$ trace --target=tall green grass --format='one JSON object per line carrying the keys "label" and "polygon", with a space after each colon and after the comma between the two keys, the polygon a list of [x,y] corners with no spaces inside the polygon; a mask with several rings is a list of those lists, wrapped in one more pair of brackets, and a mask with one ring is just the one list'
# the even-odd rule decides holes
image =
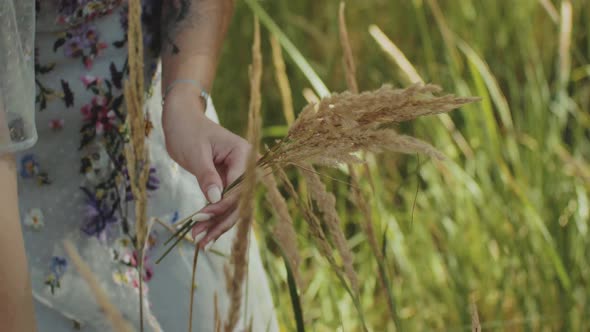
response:
{"label": "tall green grass", "polygon": [[[403,70],[385,54],[369,33],[369,26],[377,25],[409,60],[423,80],[439,84],[447,91],[483,97],[482,102],[451,113],[451,119],[427,118],[399,128],[433,143],[450,158],[440,163],[413,156],[367,156],[372,178],[364,177],[363,188],[371,202],[399,317],[398,331],[459,331],[471,329],[470,304],[475,303],[483,329],[525,331],[586,331],[590,329],[590,241],[589,228],[590,150],[590,1],[551,1],[558,14],[555,21],[538,0],[500,1],[369,0],[347,2],[347,18],[360,89],[372,89],[386,82],[405,87],[409,82]],[[244,131],[248,90],[247,69],[249,57],[236,57],[250,48],[252,11],[257,11],[266,30],[263,34],[265,66],[263,81],[263,113],[267,141],[285,133],[285,122],[273,71],[268,36],[273,33],[282,43],[296,110],[305,104],[301,90],[314,87],[317,93],[346,90],[339,42],[337,18],[338,1],[256,1],[236,2],[237,11],[227,40],[213,94],[223,123],[240,134]],[[355,331],[360,329],[354,305],[329,268],[310,244],[299,216],[295,215],[304,262],[302,272],[308,286],[299,294],[306,328],[310,331]],[[362,285],[360,298],[369,328],[375,331],[393,331],[393,319],[389,317],[385,294],[377,280],[377,264],[359,226],[362,217],[351,205],[346,184],[326,178],[330,190],[334,191]],[[273,286],[280,320],[287,331],[296,331],[286,267],[272,239],[263,239],[263,255]],[[261,198],[258,221],[273,223],[270,207]],[[322,170],[331,177],[347,180],[345,172]],[[571,3],[571,36],[562,28],[568,26],[567,3]]]}

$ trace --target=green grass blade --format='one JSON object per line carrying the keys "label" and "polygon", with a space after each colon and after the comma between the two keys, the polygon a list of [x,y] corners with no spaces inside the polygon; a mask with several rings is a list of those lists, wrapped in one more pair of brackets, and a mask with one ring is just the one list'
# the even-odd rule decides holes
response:
{"label": "green grass blade", "polygon": [[258,16],[263,25],[276,37],[287,53],[299,68],[308,80],[320,98],[331,95],[329,90],[308,62],[298,49],[278,26],[268,14],[259,4],[257,0],[245,0],[245,1],[254,13],[254,14]]}

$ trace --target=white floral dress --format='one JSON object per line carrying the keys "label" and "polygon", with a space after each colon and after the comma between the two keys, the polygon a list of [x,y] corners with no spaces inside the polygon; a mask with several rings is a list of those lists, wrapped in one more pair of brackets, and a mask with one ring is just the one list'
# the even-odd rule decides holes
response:
{"label": "white floral dress", "polygon": [[[39,140],[31,149],[18,153],[20,212],[23,219],[23,230],[30,269],[39,331],[110,331],[109,326],[85,283],[71,264],[63,249],[63,240],[68,239],[75,243],[80,253],[96,275],[112,301],[129,321],[138,326],[138,285],[140,276],[146,281],[149,306],[146,320],[147,330],[186,331],[193,247],[187,242],[157,265],[153,263],[155,256],[162,253],[161,242],[170,235],[168,230],[156,224],[150,234],[148,255],[141,275],[136,271],[137,255],[133,247],[133,197],[129,189],[123,147],[127,133],[124,126],[125,115],[122,86],[126,73],[126,2],[121,0],[37,0],[37,22],[35,47],[36,123]],[[154,127],[149,137],[152,166],[148,183],[150,201],[148,211],[151,217],[173,226],[178,220],[202,207],[205,200],[194,177],[171,160],[165,150],[160,123],[161,116],[159,74],[157,59],[160,3],[155,1],[144,1],[143,12],[146,76],[150,78],[147,107]],[[228,306],[224,267],[227,263],[234,231],[229,231],[212,246],[214,250],[202,253],[197,270],[196,307],[194,313],[195,331],[214,331],[214,297],[217,297],[221,318],[225,317]],[[243,305],[241,328],[253,318],[254,331],[278,331],[269,289],[256,244],[252,237],[247,288],[249,303]],[[208,116],[217,120],[211,103],[207,109]]]}

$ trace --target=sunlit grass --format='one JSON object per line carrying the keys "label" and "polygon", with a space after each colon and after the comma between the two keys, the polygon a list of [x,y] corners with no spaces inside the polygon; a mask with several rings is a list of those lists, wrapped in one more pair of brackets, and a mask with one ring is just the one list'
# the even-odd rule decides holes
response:
{"label": "sunlit grass", "polygon": [[[442,163],[411,156],[367,156],[373,179],[363,178],[363,191],[370,199],[403,331],[458,331],[471,329],[470,303],[475,303],[483,330],[529,330],[584,331],[590,329],[590,265],[589,207],[590,171],[589,117],[590,95],[590,3],[585,1],[437,1],[433,0],[389,1],[370,0],[347,3],[348,28],[356,61],[359,86],[363,90],[376,88],[384,82],[406,87],[410,81],[404,68],[391,61],[368,31],[371,25],[379,27],[404,56],[421,79],[442,85],[446,91],[483,97],[480,104],[467,106],[445,119],[425,118],[400,129],[433,143],[450,158]],[[259,2],[236,2],[237,11],[227,40],[213,94],[223,123],[244,134],[248,93],[247,67],[251,58],[235,56],[248,53],[251,41],[251,7],[265,11],[276,26],[261,22],[272,30],[262,30],[264,59],[272,59],[269,34],[290,40],[290,46],[283,50],[295,111],[305,104],[302,89],[311,87],[321,94],[323,85],[334,91],[346,90],[338,33],[338,1],[271,1]],[[359,330],[355,308],[329,267],[301,231],[299,235],[303,261],[301,275],[307,285],[300,294],[305,324],[309,331]],[[368,326],[375,331],[393,330],[385,296],[377,278],[377,263],[359,226],[363,217],[350,203],[348,185],[324,179],[335,196],[361,283],[360,298]],[[288,331],[295,329],[285,266],[276,245],[269,238],[261,245],[283,327]],[[262,85],[264,134],[268,140],[283,136],[286,130],[282,103],[271,60],[266,61]],[[270,207],[260,195],[258,221],[273,223]],[[332,177],[347,180],[345,172],[321,170]],[[293,215],[297,227],[305,228],[300,216]]]}

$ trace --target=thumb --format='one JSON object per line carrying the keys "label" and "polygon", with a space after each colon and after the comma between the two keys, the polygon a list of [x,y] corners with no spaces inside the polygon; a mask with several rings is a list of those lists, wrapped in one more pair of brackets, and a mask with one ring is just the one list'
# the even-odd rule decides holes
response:
{"label": "thumb", "polygon": [[196,154],[190,159],[189,171],[195,175],[202,191],[210,203],[216,203],[220,201],[222,197],[223,182],[217,170],[214,165],[211,153],[205,153],[200,155]]}

